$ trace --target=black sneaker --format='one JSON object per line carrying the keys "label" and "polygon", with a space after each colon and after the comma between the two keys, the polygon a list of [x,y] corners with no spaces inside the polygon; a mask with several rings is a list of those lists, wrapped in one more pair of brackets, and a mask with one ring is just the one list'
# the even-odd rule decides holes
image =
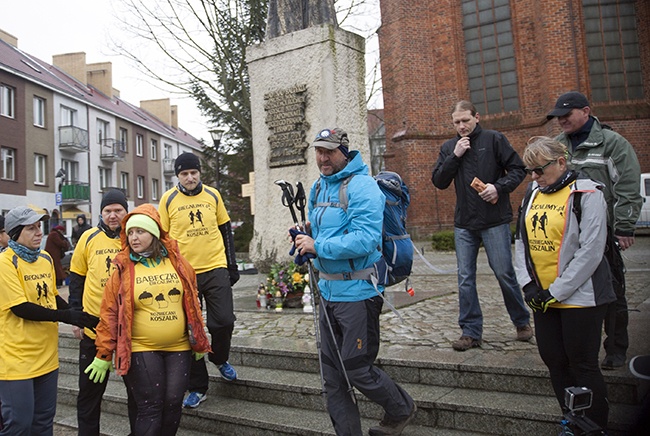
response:
{"label": "black sneaker", "polygon": [[612,370],[616,369],[621,368],[625,365],[626,360],[625,356],[619,355],[607,355],[601,363],[601,368],[607,370]]}
{"label": "black sneaker", "polygon": [[414,418],[417,411],[417,407],[414,402],[413,409],[407,417],[401,420],[396,420],[392,418],[385,413],[383,418],[380,422],[378,426],[372,427],[369,430],[369,436],[399,436],[403,430],[412,420]]}

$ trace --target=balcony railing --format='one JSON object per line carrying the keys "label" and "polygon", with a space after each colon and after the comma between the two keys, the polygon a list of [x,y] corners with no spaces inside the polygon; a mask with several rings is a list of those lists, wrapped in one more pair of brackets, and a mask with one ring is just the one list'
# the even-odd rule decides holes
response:
{"label": "balcony railing", "polygon": [[90,201],[90,188],[89,183],[81,182],[70,182],[61,186],[62,202],[65,204],[75,204],[86,203]]}
{"label": "balcony railing", "polygon": [[103,139],[101,149],[101,159],[105,161],[116,162],[120,162],[125,160],[125,145],[123,141],[119,141],[111,138],[109,139]]}
{"label": "balcony railing", "polygon": [[89,136],[88,131],[74,126],[59,126],[59,149],[76,153],[89,151]]}
{"label": "balcony railing", "polygon": [[167,158],[163,159],[163,174],[166,175],[173,175],[175,174],[174,167],[174,163],[175,159],[171,158]]}

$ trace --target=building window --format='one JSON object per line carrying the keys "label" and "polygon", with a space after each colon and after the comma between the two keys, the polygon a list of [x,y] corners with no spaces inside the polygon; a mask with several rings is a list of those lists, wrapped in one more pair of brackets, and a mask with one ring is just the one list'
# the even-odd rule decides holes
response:
{"label": "building window", "polygon": [[158,200],[159,196],[159,180],[157,179],[152,179],[152,183],[151,200]]}
{"label": "building window", "polygon": [[637,29],[637,18],[635,8],[635,0],[583,0],[583,9],[585,20],[585,37],[587,49],[592,100],[599,102],[640,100],[644,98],[641,60]]}
{"label": "building window", "polygon": [[35,154],[35,174],[34,183],[37,185],[45,185],[47,178],[46,172],[47,164],[47,155]]}
{"label": "building window", "polygon": [[144,196],[145,178],[142,176],[138,176],[137,179],[137,197],[140,199],[144,198]]}
{"label": "building window", "polygon": [[173,156],[172,145],[166,144],[164,146],[164,157],[165,159],[169,159],[173,158]]}
{"label": "building window", "polygon": [[33,119],[34,126],[41,127],[45,127],[45,99],[35,96],[33,102],[33,107],[34,115],[33,113],[34,121]]}
{"label": "building window", "polygon": [[120,187],[128,198],[129,195],[129,174],[126,172],[121,172],[120,183]]}
{"label": "building window", "polygon": [[75,126],[76,116],[76,110],[63,106],[61,106],[61,126]]}
{"label": "building window", "polygon": [[2,147],[0,153],[2,161],[2,171],[1,178],[4,180],[15,180],[15,157],[16,153],[15,149],[4,147]]}
{"label": "building window", "polygon": [[151,153],[150,153],[152,162],[153,161],[157,161],[158,159],[157,152],[158,154],[158,145],[157,140],[153,139],[151,141]]}
{"label": "building window", "polygon": [[122,151],[126,153],[128,152],[128,130],[124,128],[120,128],[119,130],[120,134],[120,139],[121,143]]}
{"label": "building window", "polygon": [[143,156],[143,136],[139,134],[137,135],[136,136],[136,155],[139,156]]}
{"label": "building window", "polygon": [[165,184],[165,191],[167,191],[173,188],[174,186],[174,184],[170,181],[165,181],[164,186]]}
{"label": "building window", "polygon": [[11,118],[14,118],[15,108],[15,89],[6,85],[0,85],[0,115]]}
{"label": "building window", "polygon": [[79,162],[71,160],[62,159],[62,167],[65,172],[65,180],[68,182],[75,182],[79,181]]}
{"label": "building window", "polygon": [[99,181],[100,191],[102,191],[106,188],[112,186],[112,172],[111,168],[103,167],[99,167]]}
{"label": "building window", "polygon": [[519,101],[510,8],[510,0],[462,0],[463,26],[469,83],[470,99],[480,113],[485,114],[508,112],[519,109]]}
{"label": "building window", "polygon": [[109,122],[97,118],[97,143],[101,145],[102,145],[104,140],[108,139],[109,123]]}

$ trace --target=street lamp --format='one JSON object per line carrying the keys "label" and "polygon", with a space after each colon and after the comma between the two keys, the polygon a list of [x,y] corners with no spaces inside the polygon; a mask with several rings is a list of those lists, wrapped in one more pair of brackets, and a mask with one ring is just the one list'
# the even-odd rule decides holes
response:
{"label": "street lamp", "polygon": [[213,140],[213,144],[215,151],[216,158],[215,171],[216,174],[215,179],[216,188],[220,190],[220,159],[219,148],[222,137],[225,131],[223,129],[215,128],[209,131]]}

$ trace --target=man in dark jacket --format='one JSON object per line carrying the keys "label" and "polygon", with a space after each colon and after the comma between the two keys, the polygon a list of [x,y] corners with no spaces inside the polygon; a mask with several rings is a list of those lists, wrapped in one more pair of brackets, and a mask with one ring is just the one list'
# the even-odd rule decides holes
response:
{"label": "man in dark jacket", "polygon": [[512,263],[510,224],[513,216],[508,193],[515,190],[525,177],[524,164],[505,136],[499,132],[482,129],[479,123],[479,115],[471,102],[461,100],[453,107],[452,120],[458,135],[442,145],[432,176],[432,182],[438,189],[446,189],[454,181],[457,199],[455,214],[455,241],[458,270],[459,300],[459,324],[462,330],[461,338],[452,344],[454,350],[461,351],[481,346],[483,321],[476,286],[477,257],[480,243],[484,245],[491,267],[499,283],[507,310],[517,331],[517,340],[526,341],[532,337],[533,333],[529,323],[530,314],[524,303]]}

